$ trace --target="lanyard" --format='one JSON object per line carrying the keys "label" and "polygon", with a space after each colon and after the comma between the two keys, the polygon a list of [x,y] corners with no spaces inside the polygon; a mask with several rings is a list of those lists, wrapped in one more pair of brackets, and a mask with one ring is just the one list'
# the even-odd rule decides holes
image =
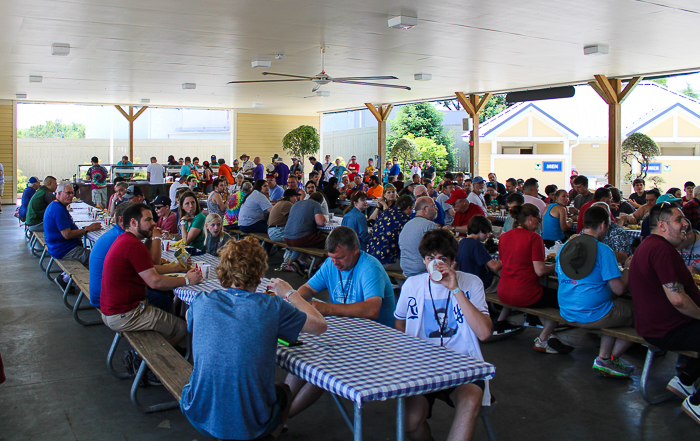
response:
{"label": "lanyard", "polygon": [[350,273],[349,277],[346,281],[345,285],[343,285],[342,275],[339,269],[338,272],[340,281],[341,289],[343,296],[343,304],[347,304],[347,300],[350,293],[350,284],[352,281],[354,270],[357,265],[355,265]]}
{"label": "lanyard", "polygon": [[443,340],[448,320],[449,306],[451,295],[448,295],[447,300],[445,307],[445,314],[442,322],[440,321],[437,310],[432,293],[431,283],[429,277],[427,283],[428,283],[429,293],[434,314],[435,319],[439,327],[440,339],[440,346],[444,348],[444,342]]}

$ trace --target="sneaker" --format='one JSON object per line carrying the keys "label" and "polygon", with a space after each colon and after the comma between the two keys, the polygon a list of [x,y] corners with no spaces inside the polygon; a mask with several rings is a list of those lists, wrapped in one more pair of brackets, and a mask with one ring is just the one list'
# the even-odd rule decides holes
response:
{"label": "sneaker", "polygon": [[693,395],[696,391],[695,385],[684,385],[680,380],[678,376],[674,376],[667,385],[666,388],[681,398],[685,398]]}
{"label": "sneaker", "polygon": [[495,321],[493,328],[493,335],[502,335],[509,334],[517,332],[520,332],[524,330],[523,326],[518,325],[511,321],[504,320],[502,321]]}
{"label": "sneaker", "polygon": [[604,359],[598,356],[595,360],[592,368],[599,371],[603,375],[609,377],[622,378],[626,378],[632,375],[634,368],[626,365],[620,360],[614,360],[612,356],[608,359]]}
{"label": "sneaker", "polygon": [[302,277],[306,276],[305,275],[304,270],[299,262],[295,261],[290,264],[293,269],[296,273]]}
{"label": "sneaker", "polygon": [[544,327],[543,326],[539,317],[530,314],[526,314],[524,321],[523,326],[528,327],[536,327],[541,329]]}
{"label": "sneaker", "polygon": [[693,405],[690,401],[691,397],[686,397],[682,404],[683,411],[691,417],[696,423],[700,424],[700,405]]}
{"label": "sneaker", "polygon": [[134,377],[136,373],[133,368],[134,359],[133,357],[132,350],[126,350],[121,355],[121,359],[124,366],[126,370],[126,372],[130,377]]}
{"label": "sneaker", "polygon": [[574,350],[574,348],[561,342],[559,339],[550,336],[550,338],[546,341],[541,341],[539,337],[535,338],[535,343],[533,347],[537,351],[549,354],[566,354]]}
{"label": "sneaker", "polygon": [[162,386],[162,384],[156,375],[149,369],[147,369],[146,376],[146,382],[147,382],[149,386]]}

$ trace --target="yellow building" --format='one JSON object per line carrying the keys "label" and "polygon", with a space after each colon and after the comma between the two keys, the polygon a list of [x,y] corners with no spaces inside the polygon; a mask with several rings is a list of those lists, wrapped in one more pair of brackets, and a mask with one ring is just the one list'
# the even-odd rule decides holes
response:
{"label": "yellow building", "polygon": [[[532,177],[539,179],[541,190],[547,184],[555,184],[560,188],[569,188],[569,175],[576,173],[589,176],[590,187],[595,188],[607,182],[607,169],[608,107],[590,86],[578,86],[573,98],[519,103],[481,124],[478,163],[479,174],[485,176],[490,172],[495,172],[501,182],[511,177],[526,179]],[[660,187],[665,190],[671,187],[683,187],[684,182],[700,180],[695,174],[700,160],[700,101],[672,91],[654,82],[641,82],[622,105],[622,129],[623,139],[635,132],[645,133],[657,142],[662,152],[654,161],[647,178],[647,188],[651,184],[649,178],[659,175],[665,182]],[[622,185],[623,194],[629,194],[631,186],[628,182]],[[632,172],[639,172],[640,165],[635,162]],[[623,175],[631,169],[623,164]]]}

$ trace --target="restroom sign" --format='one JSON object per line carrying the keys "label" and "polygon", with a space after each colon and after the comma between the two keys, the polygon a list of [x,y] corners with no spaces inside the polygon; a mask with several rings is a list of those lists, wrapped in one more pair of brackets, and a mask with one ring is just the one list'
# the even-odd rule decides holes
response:
{"label": "restroom sign", "polygon": [[549,162],[545,161],[542,166],[542,170],[544,171],[555,172],[561,172],[563,169],[563,163],[560,161]]}
{"label": "restroom sign", "polygon": [[662,171],[662,164],[660,163],[651,163],[647,166],[649,167],[644,167],[644,165],[641,166],[643,172],[652,173],[661,173]]}

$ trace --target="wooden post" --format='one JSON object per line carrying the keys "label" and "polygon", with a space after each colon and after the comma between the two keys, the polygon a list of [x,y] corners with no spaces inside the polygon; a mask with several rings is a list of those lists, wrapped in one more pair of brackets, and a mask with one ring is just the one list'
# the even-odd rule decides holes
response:
{"label": "wooden post", "polygon": [[[370,103],[365,103],[366,106],[374,116],[378,123],[378,154],[380,158],[380,162],[385,162],[387,158],[386,145],[387,125],[387,121],[393,107],[393,104],[383,105],[376,107]],[[381,170],[381,164],[376,164],[378,170]]]}
{"label": "wooden post", "polygon": [[622,90],[620,79],[609,79],[603,75],[595,75],[595,82],[590,82],[589,84],[609,106],[609,128],[608,151],[608,182],[617,188],[621,186],[621,105],[635,87],[641,81],[642,77],[633,77]]}
{"label": "wooden post", "polygon": [[133,106],[129,106],[129,113],[127,114],[123,108],[119,105],[115,105],[118,111],[128,120],[129,124],[129,160],[133,162],[134,160],[133,148],[134,138],[134,134],[133,130],[134,126],[134,121],[149,107],[147,106],[141,107],[139,111],[134,115],[133,110]]}
{"label": "wooden post", "polygon": [[469,114],[473,124],[473,130],[470,132],[469,171],[472,177],[478,176],[479,171],[478,166],[479,136],[479,117],[485,106],[493,94],[487,93],[482,96],[475,94],[470,94],[468,98],[461,92],[456,92],[455,94],[463,109]]}

